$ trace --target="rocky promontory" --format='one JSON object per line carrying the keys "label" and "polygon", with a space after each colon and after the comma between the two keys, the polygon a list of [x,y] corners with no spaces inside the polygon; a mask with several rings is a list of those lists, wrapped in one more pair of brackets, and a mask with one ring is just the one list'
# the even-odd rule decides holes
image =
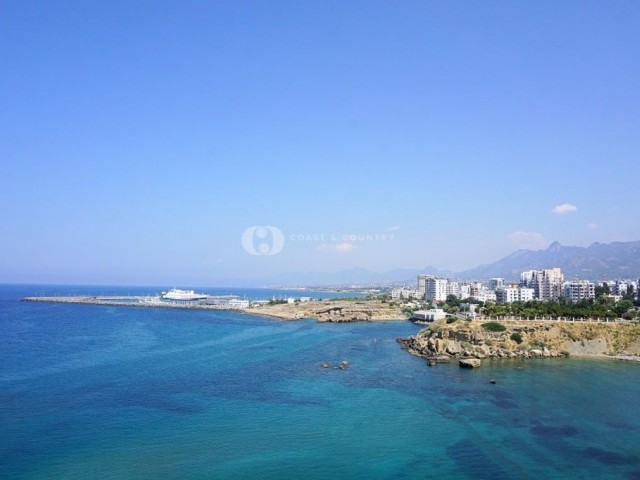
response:
{"label": "rocky promontory", "polygon": [[387,321],[408,320],[399,305],[378,300],[370,299],[349,300],[339,299],[328,299],[303,302],[266,305],[244,309],[246,313],[266,316],[283,320],[314,319],[320,322],[331,322],[340,323],[364,321]]}
{"label": "rocky promontory", "polygon": [[447,362],[452,358],[503,359],[557,358],[572,356],[603,356],[640,358],[640,324],[622,323],[571,322],[553,321],[473,321],[458,320],[452,323],[442,320],[433,323],[413,336],[398,340],[409,353],[429,359],[429,364]]}

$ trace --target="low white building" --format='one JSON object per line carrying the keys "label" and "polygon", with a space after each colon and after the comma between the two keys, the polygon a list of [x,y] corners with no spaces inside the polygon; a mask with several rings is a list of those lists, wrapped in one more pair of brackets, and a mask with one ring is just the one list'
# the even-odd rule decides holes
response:
{"label": "low white building", "polygon": [[495,290],[496,298],[497,303],[511,303],[515,302],[519,300],[519,287],[502,287]]}
{"label": "low white building", "polygon": [[533,288],[525,287],[520,287],[519,290],[519,301],[524,302],[533,301],[535,297],[535,291]]}
{"label": "low white building", "polygon": [[479,301],[486,302],[491,301],[495,302],[497,299],[495,291],[490,290],[486,287],[482,287],[471,291],[473,292],[471,298]]}
{"label": "low white building", "polygon": [[515,286],[516,285],[512,285],[508,287],[503,287],[496,290],[496,301],[499,303],[511,303],[519,301],[522,302],[532,301],[534,298],[534,289],[532,288]]}
{"label": "low white building", "polygon": [[410,299],[415,298],[420,298],[420,295],[417,289],[413,289],[401,287],[391,289],[391,296],[392,300]]}
{"label": "low white building", "polygon": [[235,298],[228,301],[228,307],[232,309],[241,309],[248,308],[250,304],[249,300],[247,300],[235,299]]}
{"label": "low white building", "polygon": [[441,309],[437,309],[424,310],[420,310],[413,312],[411,319],[418,321],[432,322],[438,320],[446,318],[446,313]]}

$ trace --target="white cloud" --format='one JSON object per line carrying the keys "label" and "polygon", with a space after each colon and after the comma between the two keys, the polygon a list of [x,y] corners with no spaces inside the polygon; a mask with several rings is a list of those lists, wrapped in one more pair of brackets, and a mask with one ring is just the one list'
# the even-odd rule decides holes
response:
{"label": "white cloud", "polygon": [[558,215],[562,215],[574,212],[578,210],[576,206],[572,204],[568,203],[564,203],[554,207],[551,211],[553,213]]}
{"label": "white cloud", "polygon": [[396,231],[400,229],[400,226],[399,225],[395,225],[393,226],[392,226],[388,228],[387,227],[387,231]]}
{"label": "white cloud", "polygon": [[591,229],[595,229],[599,228],[599,225],[595,223],[589,223],[588,225],[587,223],[587,228]]}
{"label": "white cloud", "polygon": [[337,252],[344,253],[349,252],[355,248],[356,248],[354,244],[348,242],[345,242],[335,245],[335,249]]}
{"label": "white cloud", "polygon": [[345,242],[337,244],[322,244],[316,248],[320,251],[331,251],[339,253],[348,253],[357,247],[355,245],[349,242]]}
{"label": "white cloud", "polygon": [[542,249],[548,246],[550,242],[545,239],[543,235],[537,232],[515,231],[506,236],[516,247],[526,249]]}

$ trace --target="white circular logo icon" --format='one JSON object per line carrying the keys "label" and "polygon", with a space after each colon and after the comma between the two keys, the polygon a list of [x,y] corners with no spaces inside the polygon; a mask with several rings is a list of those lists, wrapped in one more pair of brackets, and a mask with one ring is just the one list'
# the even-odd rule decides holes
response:
{"label": "white circular logo icon", "polygon": [[284,236],[282,232],[279,228],[272,226],[253,226],[246,229],[241,236],[241,242],[242,246],[246,252],[252,255],[274,255],[280,252],[284,245]]}

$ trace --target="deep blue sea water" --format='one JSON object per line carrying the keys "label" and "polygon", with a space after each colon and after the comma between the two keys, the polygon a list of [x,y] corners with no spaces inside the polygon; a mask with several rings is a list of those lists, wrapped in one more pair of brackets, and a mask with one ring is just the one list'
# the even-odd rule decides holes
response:
{"label": "deep blue sea water", "polygon": [[[406,322],[339,324],[319,324],[312,321],[285,322],[228,312],[27,303],[17,301],[26,295],[88,293],[147,294],[158,289],[135,288],[4,286],[0,286],[0,478],[227,479],[375,479],[379,478],[520,479],[640,479],[640,364],[580,359],[484,363],[479,370],[463,370],[454,365],[431,367],[401,350],[395,339],[416,332],[419,328]],[[352,362],[347,370],[321,368],[322,361],[336,364],[343,359]],[[261,291],[249,291],[247,295],[256,298]]]}

